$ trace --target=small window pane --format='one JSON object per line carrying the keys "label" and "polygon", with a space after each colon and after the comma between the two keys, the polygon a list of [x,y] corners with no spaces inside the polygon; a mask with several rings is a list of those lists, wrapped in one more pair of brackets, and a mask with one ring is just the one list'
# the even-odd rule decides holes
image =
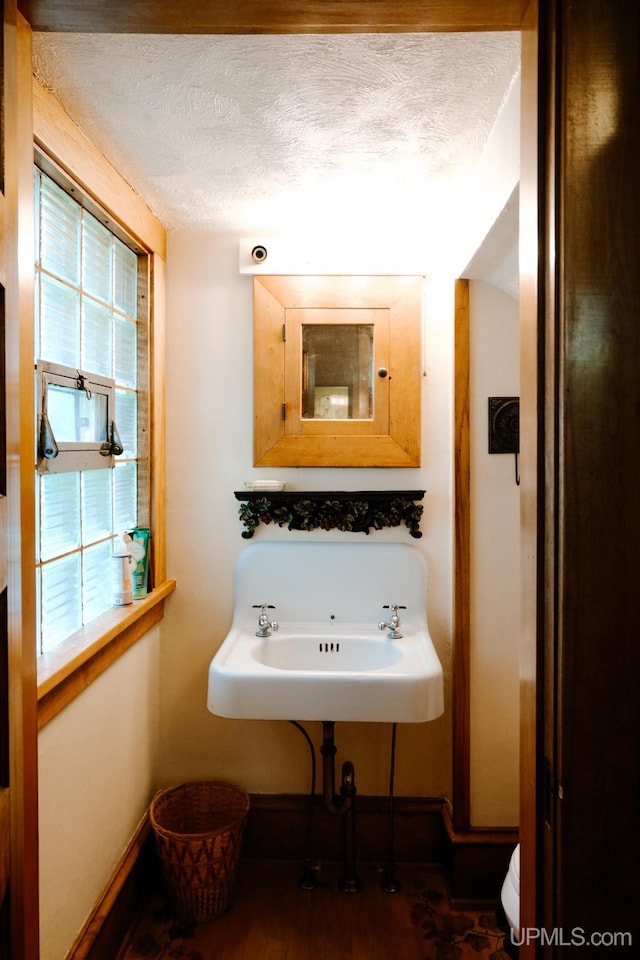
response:
{"label": "small window pane", "polygon": [[114,378],[118,384],[134,388],[136,387],[137,357],[137,326],[135,322],[114,315],[115,337]]}
{"label": "small window pane", "polygon": [[122,312],[133,318],[137,317],[137,255],[122,243],[116,243],[114,247],[114,306]]}
{"label": "small window pane", "polygon": [[80,547],[80,473],[60,473],[40,476],[40,554],[42,561]]}
{"label": "small window pane", "polygon": [[115,419],[124,450],[123,457],[128,458],[135,458],[137,451],[137,396],[133,392],[116,389],[116,406]]}
{"label": "small window pane", "polygon": [[135,463],[116,464],[113,472],[114,492],[114,531],[126,530],[137,525],[137,468]]}
{"label": "small window pane", "polygon": [[111,474],[110,470],[90,470],[81,472],[82,531],[82,540],[83,546],[108,536],[111,532],[111,495],[112,491]]}
{"label": "small window pane", "polygon": [[46,276],[41,277],[41,316],[40,357],[52,362],[76,367],[80,366],[80,293]]}
{"label": "small window pane", "polygon": [[111,328],[112,318],[110,309],[83,297],[82,312],[82,350],[81,365],[82,369],[107,377],[111,377]]}
{"label": "small window pane", "polygon": [[41,607],[42,649],[45,653],[60,643],[82,626],[80,553],[75,553],[45,565],[41,568]]}
{"label": "small window pane", "polygon": [[75,285],[79,284],[80,272],[80,219],[81,209],[77,203],[48,178],[43,178],[41,187],[40,261],[42,268]]}
{"label": "small window pane", "polygon": [[83,623],[89,623],[112,605],[112,597],[110,561],[112,550],[112,541],[110,540],[88,548],[83,551]]}
{"label": "small window pane", "polygon": [[56,439],[59,443],[105,442],[108,437],[108,399],[106,393],[92,392],[90,398],[86,391],[70,386],[63,386],[56,384],[49,384],[47,390],[47,412],[50,425]]}
{"label": "small window pane", "polygon": [[107,304],[111,305],[112,275],[112,234],[91,215],[85,212],[83,223],[83,290]]}

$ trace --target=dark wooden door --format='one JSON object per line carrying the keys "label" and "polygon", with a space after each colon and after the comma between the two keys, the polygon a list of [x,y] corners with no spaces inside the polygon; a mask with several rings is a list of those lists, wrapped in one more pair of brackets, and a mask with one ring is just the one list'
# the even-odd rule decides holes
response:
{"label": "dark wooden door", "polygon": [[[640,671],[639,585],[640,501],[637,476],[640,459],[640,128],[640,7],[635,0],[558,0],[541,5],[541,26],[545,32],[545,76],[553,78],[547,123],[546,210],[545,250],[548,255],[541,343],[542,383],[539,409],[544,422],[544,451],[539,478],[544,491],[544,520],[539,529],[544,560],[541,650],[545,659],[543,705],[544,752],[548,761],[543,794],[540,841],[544,851],[541,889],[548,954],[575,956],[588,949],[589,955],[636,955],[640,947],[639,911],[640,699],[637,688]],[[592,935],[600,936],[601,948],[587,946]]]}

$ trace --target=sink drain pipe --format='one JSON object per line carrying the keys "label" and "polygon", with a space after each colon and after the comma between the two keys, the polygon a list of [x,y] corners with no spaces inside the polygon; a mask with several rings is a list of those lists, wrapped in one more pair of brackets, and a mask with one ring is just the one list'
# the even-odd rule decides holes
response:
{"label": "sink drain pipe", "polygon": [[299,888],[308,891],[315,890],[319,884],[318,877],[318,863],[311,858],[311,844],[313,828],[313,819],[316,783],[316,757],[313,743],[308,733],[298,721],[288,721],[302,733],[309,748],[311,765],[311,779],[307,820],[305,846],[303,871],[297,883]]}
{"label": "sink drain pipe", "polygon": [[393,722],[391,737],[390,767],[389,776],[389,857],[387,864],[383,868],[379,886],[385,893],[396,893],[400,891],[401,885],[397,878],[395,871],[395,834],[394,825],[395,821],[394,810],[394,784],[396,741],[397,724]]}
{"label": "sink drain pipe", "polygon": [[323,721],[323,740],[321,751],[323,762],[323,802],[328,812],[343,817],[343,874],[338,885],[343,892],[354,893],[360,891],[361,885],[355,870],[355,798],[356,792],[354,766],[350,760],[343,763],[339,798],[335,792],[335,756],[337,752],[334,739],[334,721]]}

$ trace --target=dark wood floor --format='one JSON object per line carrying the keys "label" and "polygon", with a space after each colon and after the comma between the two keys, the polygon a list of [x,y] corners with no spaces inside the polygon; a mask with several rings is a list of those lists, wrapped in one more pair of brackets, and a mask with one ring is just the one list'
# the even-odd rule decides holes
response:
{"label": "dark wood floor", "polygon": [[300,865],[289,861],[240,861],[235,898],[228,913],[196,926],[173,920],[166,910],[163,896],[154,894],[128,944],[124,945],[120,960],[143,960],[168,957],[189,960],[420,960],[473,957],[477,960],[506,957],[501,951],[502,937],[491,910],[451,911],[443,877],[415,864],[397,867],[397,876],[403,885],[400,893],[390,894],[380,891],[376,866],[364,864],[357,869],[363,887],[357,894],[343,894],[337,887],[340,866],[330,864],[319,871],[321,885],[314,892],[297,889]]}

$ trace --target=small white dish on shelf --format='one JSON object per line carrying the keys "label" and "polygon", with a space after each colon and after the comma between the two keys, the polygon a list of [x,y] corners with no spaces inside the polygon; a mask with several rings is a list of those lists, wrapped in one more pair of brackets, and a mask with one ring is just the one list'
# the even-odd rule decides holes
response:
{"label": "small white dish on shelf", "polygon": [[274,480],[256,480],[254,481],[245,482],[245,487],[252,492],[278,492],[283,491],[286,487],[286,482]]}

